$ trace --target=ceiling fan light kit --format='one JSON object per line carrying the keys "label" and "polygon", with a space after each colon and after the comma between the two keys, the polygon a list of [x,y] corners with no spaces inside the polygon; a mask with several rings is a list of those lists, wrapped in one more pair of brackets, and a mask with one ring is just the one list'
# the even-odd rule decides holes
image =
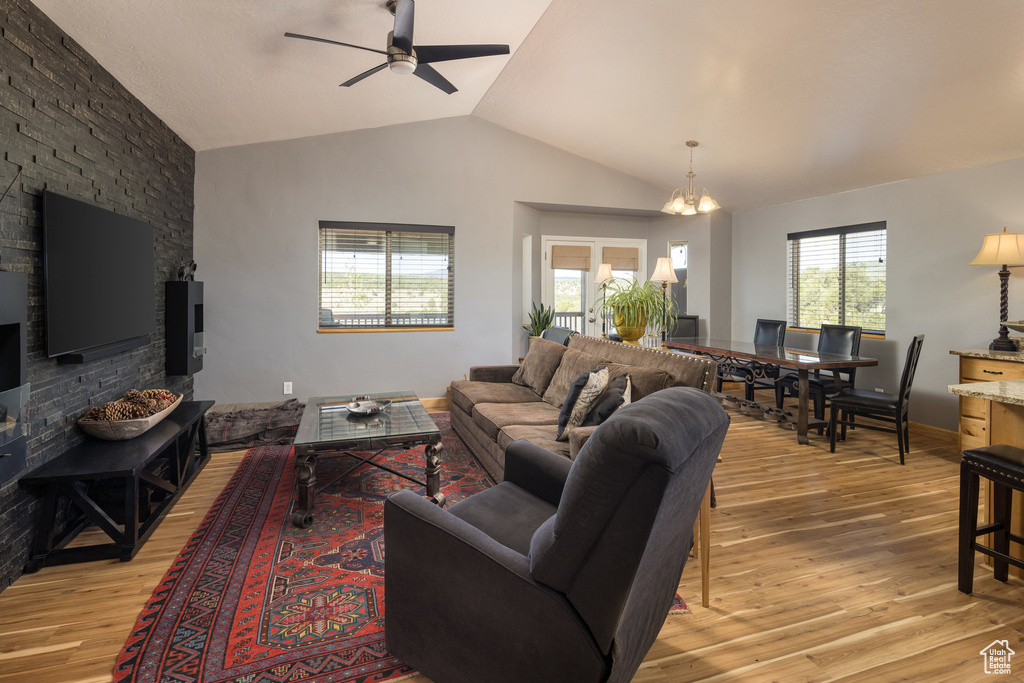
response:
{"label": "ceiling fan light kit", "polygon": [[388,35],[386,52],[353,44],[288,32],[283,35],[287,37],[344,46],[386,55],[387,61],[360,74],[341,84],[342,87],[349,87],[387,67],[393,73],[406,75],[413,74],[448,94],[456,93],[458,89],[429,64],[435,62],[465,59],[488,56],[505,55],[510,53],[508,45],[489,44],[483,45],[457,45],[413,46],[413,36],[415,0],[387,0],[385,7],[394,17],[394,28]]}
{"label": "ceiling fan light kit", "polygon": [[701,186],[694,187],[693,181],[695,177],[693,170],[693,149],[700,145],[696,140],[690,140],[685,143],[690,149],[690,168],[687,175],[688,179],[687,186],[675,189],[670,198],[660,210],[667,214],[688,216],[700,213],[705,214],[720,208],[718,203],[713,199],[707,189]]}
{"label": "ceiling fan light kit", "polygon": [[387,62],[391,72],[399,74],[409,74],[414,73],[418,65],[418,61],[414,50],[409,55],[393,45],[393,39],[394,31],[388,33],[388,51]]}

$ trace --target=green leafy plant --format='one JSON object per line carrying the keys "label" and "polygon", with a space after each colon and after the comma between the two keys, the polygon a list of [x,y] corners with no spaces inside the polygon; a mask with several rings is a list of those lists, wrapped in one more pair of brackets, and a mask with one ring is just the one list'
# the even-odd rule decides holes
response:
{"label": "green leafy plant", "polygon": [[663,311],[670,331],[674,328],[678,305],[670,294],[663,299],[663,291],[660,285],[648,281],[643,283],[635,279],[616,279],[608,285],[595,304],[595,308],[600,306],[602,318],[613,320],[616,327],[626,327],[636,329],[649,329],[660,336]]}
{"label": "green leafy plant", "polygon": [[529,317],[530,321],[530,325],[524,325],[523,328],[529,331],[530,336],[539,336],[552,325],[555,312],[553,307],[547,307],[542,303],[539,309],[534,301],[531,312]]}

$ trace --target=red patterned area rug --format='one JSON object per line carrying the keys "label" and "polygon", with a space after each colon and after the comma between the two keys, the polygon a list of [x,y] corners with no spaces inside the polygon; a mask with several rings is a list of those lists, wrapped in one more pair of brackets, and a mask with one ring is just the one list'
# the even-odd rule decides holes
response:
{"label": "red patterned area rug", "polygon": [[[143,611],[116,664],[113,681],[159,681],[221,683],[362,683],[396,680],[414,673],[384,648],[383,501],[390,492],[413,485],[380,469],[363,466],[341,477],[354,461],[342,455],[318,458],[315,520],[310,529],[297,529],[290,520],[294,483],[292,447],[271,446],[252,449],[167,573]],[[443,434],[442,490],[453,503],[491,485],[482,469],[451,429],[447,412],[432,415]],[[393,450],[378,458],[393,468],[423,479],[423,448]]]}

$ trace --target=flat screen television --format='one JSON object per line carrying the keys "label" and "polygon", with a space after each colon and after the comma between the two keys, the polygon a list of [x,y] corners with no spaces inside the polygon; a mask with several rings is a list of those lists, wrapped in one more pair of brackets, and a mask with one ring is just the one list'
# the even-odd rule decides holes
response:
{"label": "flat screen television", "polygon": [[44,195],[44,271],[46,307],[47,353],[50,358],[114,346],[112,353],[145,343],[156,328],[153,229],[144,222],[45,190]]}

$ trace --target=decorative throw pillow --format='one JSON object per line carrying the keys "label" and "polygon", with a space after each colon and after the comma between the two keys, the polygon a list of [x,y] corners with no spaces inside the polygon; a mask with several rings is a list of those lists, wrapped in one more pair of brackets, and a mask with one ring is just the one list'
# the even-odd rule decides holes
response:
{"label": "decorative throw pillow", "polygon": [[582,372],[589,371],[608,364],[608,360],[600,357],[573,349],[567,349],[563,355],[543,395],[543,400],[553,407],[559,408],[564,404],[568,394],[569,387]]}
{"label": "decorative throw pillow", "polygon": [[544,339],[536,339],[530,347],[525,358],[513,377],[511,382],[531,389],[540,396],[544,394],[561,361],[562,357],[566,350],[566,346]]}
{"label": "decorative throw pillow", "polygon": [[597,370],[589,371],[580,374],[570,387],[569,392],[559,414],[558,429],[556,441],[568,441],[568,434],[570,430],[581,425],[594,403],[601,395],[608,383],[608,369],[604,367]]}
{"label": "decorative throw pillow", "polygon": [[585,426],[600,425],[612,415],[615,411],[631,402],[631,382],[628,374],[623,374],[609,382],[599,398],[595,402],[581,425]]}
{"label": "decorative throw pillow", "polygon": [[631,401],[635,402],[648,395],[672,385],[674,381],[672,375],[663,370],[634,365],[610,364],[610,381],[623,374],[629,374],[631,387]]}

